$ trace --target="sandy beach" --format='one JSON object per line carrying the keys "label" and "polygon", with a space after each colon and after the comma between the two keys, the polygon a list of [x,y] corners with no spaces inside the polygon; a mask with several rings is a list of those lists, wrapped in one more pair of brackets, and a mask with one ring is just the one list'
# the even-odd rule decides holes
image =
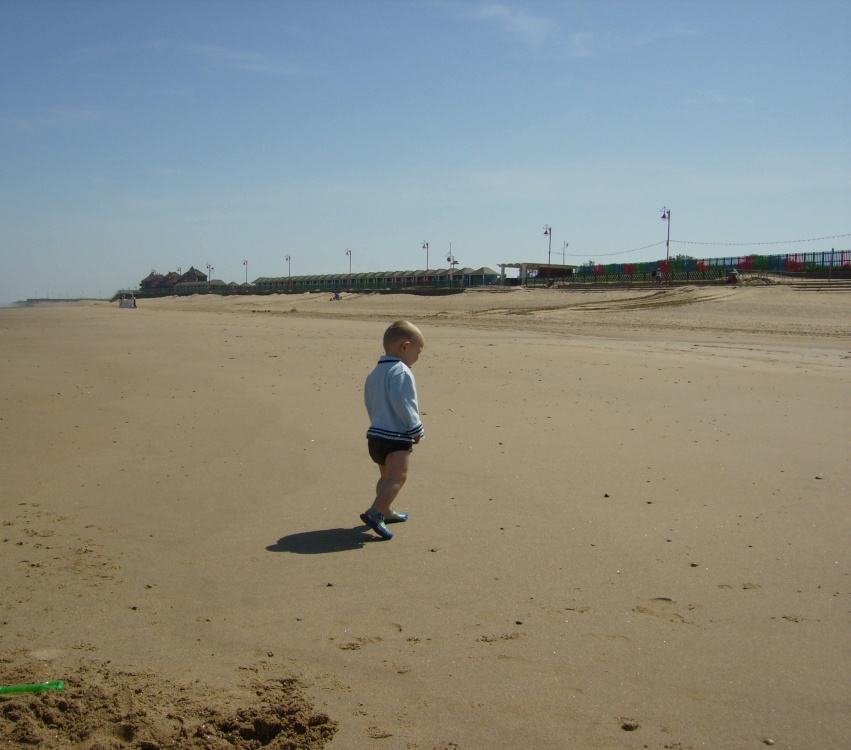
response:
{"label": "sandy beach", "polygon": [[[789,748],[807,750],[846,748],[851,734],[851,654],[848,499],[851,494],[851,293],[720,286],[663,289],[470,291],[447,297],[309,294],[294,296],[142,299],[134,311],[106,303],[56,304],[0,310],[0,466],[4,482],[0,505],[0,685],[65,679],[64,692],[0,695],[0,747],[60,750],[282,748],[480,750],[495,748]],[[377,471],[366,452],[362,383],[380,354],[383,329],[397,317],[413,320],[425,333],[426,349],[415,368],[426,438],[416,449],[397,507],[411,513],[390,542],[379,541],[358,519],[372,498]]]}

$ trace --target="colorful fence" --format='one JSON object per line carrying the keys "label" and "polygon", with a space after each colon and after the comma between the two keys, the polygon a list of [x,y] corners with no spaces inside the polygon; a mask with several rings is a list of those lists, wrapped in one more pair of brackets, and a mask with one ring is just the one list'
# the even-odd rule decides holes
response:
{"label": "colorful fence", "polygon": [[727,270],[781,272],[818,272],[836,268],[851,269],[851,250],[832,251],[781,255],[755,255],[702,259],[684,258],[633,263],[618,263],[603,265],[588,265],[577,267],[574,272],[574,278],[585,280],[589,277],[609,277],[622,278],[649,277],[652,272],[658,270],[675,278],[680,277],[697,279],[704,278],[710,279],[722,277]]}

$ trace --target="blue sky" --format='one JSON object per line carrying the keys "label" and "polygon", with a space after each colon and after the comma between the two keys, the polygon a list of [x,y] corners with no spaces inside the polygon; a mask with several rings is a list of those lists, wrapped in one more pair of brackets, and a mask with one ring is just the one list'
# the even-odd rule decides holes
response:
{"label": "blue sky", "polygon": [[101,296],[135,284],[150,272],[213,266],[213,276],[231,282],[262,276],[286,275],[288,254],[293,274],[347,273],[351,248],[353,271],[424,268],[428,240],[430,268],[445,267],[449,244],[461,267],[548,259],[544,225],[551,225],[553,261],[573,263],[652,260],[664,256],[662,206],[671,208],[671,250],[699,257],[851,248],[851,237],[776,245],[724,245],[801,240],[851,234],[851,3],[846,0],[592,0],[571,2],[333,1],[1,0],[0,22],[0,304],[33,296]]}

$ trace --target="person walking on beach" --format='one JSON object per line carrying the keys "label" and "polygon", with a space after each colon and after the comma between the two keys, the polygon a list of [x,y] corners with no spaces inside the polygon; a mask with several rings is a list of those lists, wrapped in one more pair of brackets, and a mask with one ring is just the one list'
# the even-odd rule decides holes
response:
{"label": "person walking on beach", "polygon": [[409,514],[393,510],[392,505],[407,478],[410,455],[414,447],[424,436],[424,429],[420,419],[415,380],[410,368],[416,363],[425,346],[424,337],[418,328],[408,321],[400,320],[391,324],[384,333],[383,342],[384,353],[365,381],[364,398],[371,425],[366,434],[370,457],[379,466],[380,477],[376,485],[376,497],[371,506],[359,518],[383,539],[391,539],[393,535],[386,524],[406,521]]}

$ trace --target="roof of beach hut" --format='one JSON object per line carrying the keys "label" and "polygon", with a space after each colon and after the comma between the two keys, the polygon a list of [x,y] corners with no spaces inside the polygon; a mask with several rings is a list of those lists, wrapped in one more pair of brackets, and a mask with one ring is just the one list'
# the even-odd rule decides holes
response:
{"label": "roof of beach hut", "polygon": [[195,280],[199,281],[207,279],[207,274],[191,265],[189,270],[182,275],[184,280]]}

